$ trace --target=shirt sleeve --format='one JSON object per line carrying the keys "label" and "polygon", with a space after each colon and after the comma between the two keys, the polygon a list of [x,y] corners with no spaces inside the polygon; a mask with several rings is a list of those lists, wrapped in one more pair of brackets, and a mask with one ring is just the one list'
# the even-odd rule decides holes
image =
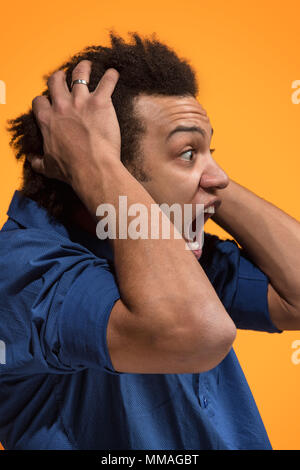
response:
{"label": "shirt sleeve", "polygon": [[219,297],[235,324],[237,328],[275,333],[282,333],[274,324],[271,319],[268,306],[268,289],[269,279],[246,255],[244,251],[232,240],[221,240],[216,236],[205,234],[205,241],[201,263],[206,273],[213,285]]}
{"label": "shirt sleeve", "polygon": [[80,245],[72,243],[63,238],[53,235],[45,237],[39,230],[30,230],[29,234],[20,232],[14,237],[6,236],[12,245],[13,251],[4,250],[0,259],[0,266],[6,266],[7,274],[0,286],[0,338],[5,345],[5,364],[1,364],[0,373],[15,375],[28,375],[44,373],[65,374],[78,372],[86,368],[95,368],[113,374],[122,374],[113,368],[110,357],[107,342],[107,326],[111,311],[115,303],[120,297],[113,266],[106,258],[100,258]]}
{"label": "shirt sleeve", "polygon": [[64,299],[59,313],[58,320],[59,357],[60,361],[74,369],[83,367],[96,368],[101,368],[112,374],[121,374],[113,368],[110,357],[107,342],[107,326],[111,311],[115,303],[120,297],[118,288],[111,270],[106,260],[102,260],[102,263],[96,262],[90,263],[85,267],[71,284]]}

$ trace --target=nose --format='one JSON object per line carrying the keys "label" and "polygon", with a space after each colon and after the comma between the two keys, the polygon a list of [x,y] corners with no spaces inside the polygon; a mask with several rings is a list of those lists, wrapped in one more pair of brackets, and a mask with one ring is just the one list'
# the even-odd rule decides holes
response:
{"label": "nose", "polygon": [[204,170],[201,175],[200,186],[206,189],[224,189],[228,186],[229,182],[229,178],[225,171],[222,169],[212,157],[210,153],[208,159],[208,160]]}

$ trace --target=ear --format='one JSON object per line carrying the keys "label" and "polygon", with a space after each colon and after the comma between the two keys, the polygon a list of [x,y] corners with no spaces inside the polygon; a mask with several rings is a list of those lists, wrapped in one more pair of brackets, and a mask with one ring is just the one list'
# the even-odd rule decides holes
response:
{"label": "ear", "polygon": [[44,159],[43,156],[29,155],[26,158],[29,162],[31,165],[32,169],[36,172],[44,175],[45,173]]}

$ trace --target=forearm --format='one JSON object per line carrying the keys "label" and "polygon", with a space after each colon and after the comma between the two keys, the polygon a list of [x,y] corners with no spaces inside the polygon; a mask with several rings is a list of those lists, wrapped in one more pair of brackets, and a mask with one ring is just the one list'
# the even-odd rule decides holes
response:
{"label": "forearm", "polygon": [[[226,331],[226,324],[231,321],[199,263],[191,252],[185,249],[185,242],[182,237],[175,239],[171,235],[170,239],[150,239],[138,239],[134,240],[129,237],[122,239],[118,239],[119,219],[118,213],[119,201],[119,196],[126,195],[128,208],[131,204],[140,203],[146,207],[148,215],[148,226],[150,231],[150,224],[151,204],[156,204],[149,194],[127,170],[121,163],[117,161],[104,163],[102,158],[101,167],[77,177],[74,188],[95,219],[97,205],[103,202],[111,204],[115,207],[117,220],[116,229],[117,238],[111,241],[114,251],[115,267],[122,299],[131,311],[144,316],[148,315],[150,320],[163,328],[172,325],[200,325],[201,321],[205,323],[215,324],[216,328],[223,323]],[[160,211],[162,219],[167,217]]]}
{"label": "forearm", "polygon": [[245,188],[232,181],[228,187],[219,193],[223,203],[213,219],[217,223],[233,236],[247,252],[251,258],[269,278],[273,287],[285,301],[294,306],[300,306],[300,223],[275,206],[259,197]]}

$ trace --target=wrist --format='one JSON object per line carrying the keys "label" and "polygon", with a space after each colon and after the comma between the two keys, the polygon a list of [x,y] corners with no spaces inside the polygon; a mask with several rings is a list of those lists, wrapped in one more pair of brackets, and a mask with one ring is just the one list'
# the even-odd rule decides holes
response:
{"label": "wrist", "polygon": [[119,159],[111,158],[107,157],[96,160],[90,159],[88,165],[82,165],[82,167],[72,175],[72,180],[71,187],[80,199],[95,221],[97,221],[96,215],[97,207],[104,202],[115,204],[114,200],[116,195],[117,189],[120,185],[122,180],[124,180],[124,172],[127,172],[126,168]]}
{"label": "wrist", "polygon": [[120,159],[108,154],[107,156],[99,158],[99,154],[89,158],[86,164],[84,164],[70,172],[71,176],[71,180],[70,184],[75,192],[85,192],[88,188],[97,187],[99,188],[105,181],[109,180],[125,168]]}
{"label": "wrist", "polygon": [[225,188],[216,190],[215,194],[217,197],[221,202],[221,203],[216,212],[212,217],[212,220],[217,223],[219,222],[222,216],[227,208],[227,206],[231,204],[230,200],[234,199],[234,187],[235,183],[231,180],[230,179],[228,186]]}

